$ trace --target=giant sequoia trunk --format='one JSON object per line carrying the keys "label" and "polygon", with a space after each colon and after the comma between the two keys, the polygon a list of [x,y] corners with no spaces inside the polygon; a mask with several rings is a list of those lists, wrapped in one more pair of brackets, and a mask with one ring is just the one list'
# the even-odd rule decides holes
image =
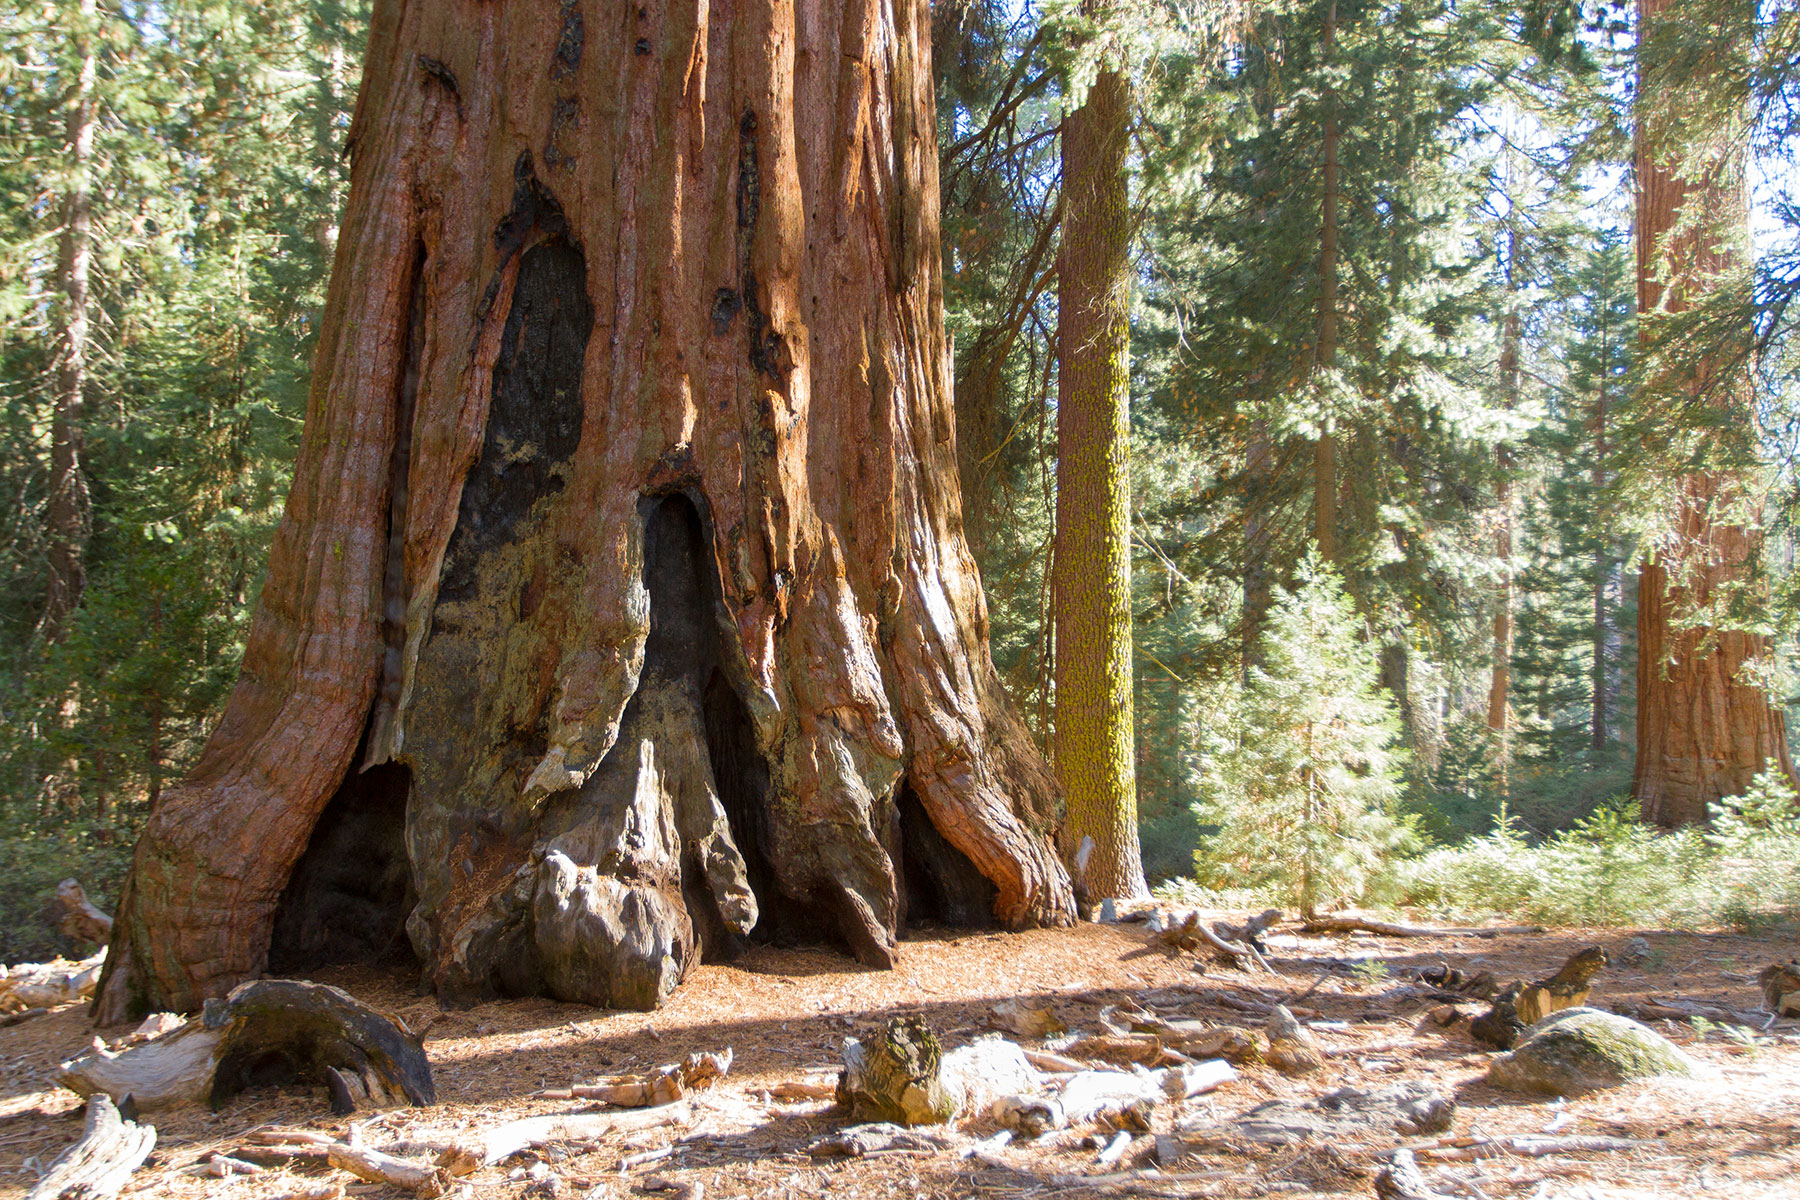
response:
{"label": "giant sequoia trunk", "polygon": [[265,969],[409,942],[441,996],[535,993],[632,1007],[656,1005],[698,959],[767,929],[835,930],[864,961],[886,965],[908,908],[942,919],[1022,926],[1070,919],[1071,888],[1050,844],[1054,784],[1003,698],[986,649],[986,609],[961,530],[939,270],[933,110],[924,1],[597,4],[581,0],[377,0],[351,142],[353,173],[297,475],[236,690],[192,777],[163,797],[136,851],[97,1011],[106,1019],[149,1005],[188,1009]]}
{"label": "giant sequoia trunk", "polygon": [[[1745,669],[1768,656],[1767,639],[1747,631],[1702,625],[1697,618],[1752,580],[1761,545],[1756,505],[1747,501],[1743,480],[1714,469],[1681,479],[1671,535],[1659,554],[1643,565],[1639,583],[1636,756],[1633,789],[1646,820],[1668,827],[1705,821],[1709,803],[1744,791],[1766,763],[1792,775],[1783,718]],[[1672,143],[1679,130],[1646,129],[1641,121],[1636,146],[1638,312],[1681,312],[1741,262],[1748,223],[1746,166],[1741,151],[1727,150],[1723,158],[1678,172],[1681,147]],[[1713,402],[1742,407],[1726,426],[1750,423],[1749,382],[1721,383],[1704,363],[1676,382]],[[1671,6],[1671,0],[1638,0],[1640,48]],[[1660,85],[1655,61],[1641,62],[1640,92]],[[1701,219],[1683,225],[1684,208],[1701,205]]]}

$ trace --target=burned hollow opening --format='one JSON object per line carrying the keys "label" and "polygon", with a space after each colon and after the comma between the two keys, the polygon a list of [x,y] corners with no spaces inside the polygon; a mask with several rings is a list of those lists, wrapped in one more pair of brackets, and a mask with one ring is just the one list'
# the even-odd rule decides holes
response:
{"label": "burned hollow opening", "polygon": [[406,806],[411,788],[411,770],[391,761],[361,771],[352,766],[317,822],[307,847],[277,906],[269,957],[270,970],[277,974],[300,974],[326,965],[347,963],[414,964],[416,960],[404,926],[414,903],[405,839]]}

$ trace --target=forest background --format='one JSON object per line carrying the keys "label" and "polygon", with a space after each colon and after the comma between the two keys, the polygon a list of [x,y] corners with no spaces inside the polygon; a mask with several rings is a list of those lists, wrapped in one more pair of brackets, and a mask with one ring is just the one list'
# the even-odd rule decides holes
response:
{"label": "forest background", "polygon": [[[1550,920],[1765,920],[1800,907],[1800,805],[1778,765],[1699,830],[1663,833],[1639,822],[1633,789],[1639,563],[1669,537],[1670,492],[1700,469],[1731,470],[1760,539],[1754,570],[1697,625],[1757,633],[1773,647],[1759,679],[1783,710],[1796,698],[1793,549],[1800,425],[1788,303],[1800,282],[1788,181],[1800,18],[1791,5],[1677,0],[1657,100],[1708,156],[1739,154],[1752,165],[1754,247],[1692,313],[1640,328],[1632,235],[1633,128],[1643,128],[1633,12],[1617,6],[1298,0],[1257,5],[1131,0],[1106,7],[940,0],[934,6],[947,320],[955,339],[957,432],[967,528],[984,575],[996,662],[1035,735],[1054,749],[1058,248],[1067,238],[1059,131],[1101,77],[1119,77],[1129,98],[1131,750],[1145,872],[1153,883],[1322,904],[1351,900],[1527,912]],[[146,812],[197,753],[230,688],[301,432],[312,350],[348,175],[343,155],[367,13],[358,2],[6,0],[0,22],[0,876],[0,962],[59,948],[34,911],[69,874],[110,899]],[[1682,360],[1719,361],[1722,343],[1738,356],[1747,404],[1675,403],[1658,383]],[[1342,813],[1282,806],[1318,781]],[[1295,730],[1318,727],[1336,740],[1294,763]],[[1332,447],[1329,518],[1319,524],[1320,444]],[[1318,861],[1324,883],[1287,868]]]}

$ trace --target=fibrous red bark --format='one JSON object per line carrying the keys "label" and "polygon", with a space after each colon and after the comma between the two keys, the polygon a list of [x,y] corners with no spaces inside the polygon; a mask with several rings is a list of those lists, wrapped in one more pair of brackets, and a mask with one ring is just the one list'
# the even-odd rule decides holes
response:
{"label": "fibrous red bark", "polygon": [[[1770,653],[1766,638],[1747,630],[1715,626],[1706,614],[1729,606],[1731,596],[1753,583],[1761,546],[1760,507],[1747,480],[1726,470],[1707,470],[1680,479],[1668,537],[1640,573],[1638,610],[1637,743],[1633,790],[1646,820],[1666,827],[1704,822],[1711,802],[1746,791],[1755,775],[1767,765],[1793,776],[1782,715],[1749,672]],[[1685,162],[1677,135],[1698,136],[1703,130],[1647,129],[1640,120],[1636,148],[1638,305],[1640,314],[1681,313],[1743,263],[1748,231],[1747,172],[1742,149],[1724,149],[1703,163]],[[1703,363],[1687,367],[1675,384],[1737,411],[1729,423],[1750,423],[1749,379],[1739,364]],[[1637,0],[1641,46],[1667,14],[1672,0]],[[1646,54],[1639,88],[1658,86],[1653,57]]]}
{"label": "fibrous red bark", "polygon": [[353,936],[375,943],[396,911],[441,994],[539,993],[625,1005],[655,1005],[699,957],[771,922],[836,929],[865,961],[887,963],[909,901],[953,920],[988,916],[1012,927],[1069,920],[1073,898],[1049,840],[1055,789],[992,671],[980,584],[961,532],[946,338],[942,326],[927,8],[914,0],[641,4],[378,1],[351,139],[353,170],[300,461],[236,691],[197,768],[152,814],[123,897],[99,1014],[194,1005],[265,969],[280,908],[281,953],[297,959]]}

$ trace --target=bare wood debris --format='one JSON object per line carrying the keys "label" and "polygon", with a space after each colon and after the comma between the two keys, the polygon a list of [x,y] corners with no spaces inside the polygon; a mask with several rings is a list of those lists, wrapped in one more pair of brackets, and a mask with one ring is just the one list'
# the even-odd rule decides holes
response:
{"label": "bare wood debris", "polygon": [[1761,971],[1758,977],[1762,990],[1765,1007],[1777,1017],[1790,1016],[1800,1017],[1800,958],[1786,963],[1772,964]]}
{"label": "bare wood debris", "polygon": [[26,1200],[102,1200],[119,1192],[153,1150],[157,1136],[154,1127],[123,1119],[110,1098],[96,1095],[88,1103],[82,1138],[54,1161],[48,1171],[28,1195]]}
{"label": "bare wood debris", "polygon": [[61,881],[55,891],[55,901],[62,911],[56,927],[59,933],[76,941],[105,946],[110,939],[113,925],[112,917],[91,903],[82,887],[76,879],[71,878]]}
{"label": "bare wood debris", "polygon": [[0,969],[0,1011],[17,1011],[35,1008],[52,1008],[92,998],[104,965],[106,952],[102,950],[85,959],[73,962],[59,958],[46,963],[28,963]]}

